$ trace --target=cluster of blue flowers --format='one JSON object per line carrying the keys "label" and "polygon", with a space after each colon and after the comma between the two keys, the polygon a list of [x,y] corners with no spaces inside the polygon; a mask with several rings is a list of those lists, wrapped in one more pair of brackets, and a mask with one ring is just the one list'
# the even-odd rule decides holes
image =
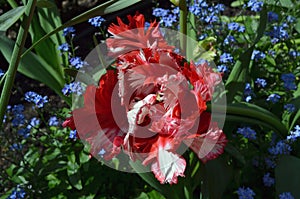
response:
{"label": "cluster of blue flowers", "polygon": [[249,0],[247,4],[247,7],[250,8],[251,11],[258,12],[262,10],[263,5],[263,1],[251,0]]}
{"label": "cluster of blue flowers", "polygon": [[13,189],[13,190],[10,196],[7,197],[7,199],[21,199],[25,198],[26,194],[25,190],[20,187],[22,186],[18,185],[17,186],[17,187]]}
{"label": "cluster of blue flowers", "polygon": [[229,53],[223,53],[220,57],[220,62],[223,63],[233,63],[234,60],[231,54]]}
{"label": "cluster of blue flowers", "polygon": [[9,105],[7,108],[7,111],[10,111],[10,109],[12,110],[13,116],[12,124],[14,127],[22,125],[25,123],[25,117],[23,113],[24,109],[24,106],[21,104],[17,104],[19,105],[15,105],[11,108]]}
{"label": "cluster of blue flowers", "polygon": [[229,71],[228,67],[226,65],[222,64],[217,66],[217,71],[223,73],[228,73]]}
{"label": "cluster of blue flowers", "polygon": [[230,22],[232,23],[228,23],[228,29],[232,31],[236,31],[241,33],[245,32],[245,26],[241,25],[240,24],[235,22]]}
{"label": "cluster of blue flowers", "polygon": [[254,50],[252,54],[251,59],[257,61],[261,59],[264,59],[266,56],[266,54],[258,50]]}
{"label": "cluster of blue flowers", "polygon": [[30,91],[25,93],[25,99],[26,101],[34,103],[38,108],[40,108],[44,107],[45,104],[48,103],[48,97],[46,96],[42,96],[36,93],[37,92]]}
{"label": "cluster of blue flowers", "polygon": [[279,101],[281,98],[282,97],[278,94],[275,93],[271,94],[270,94],[266,100],[272,102],[273,104],[279,102]]}
{"label": "cluster of blue flowers", "polygon": [[219,15],[224,9],[225,8],[223,4],[217,4],[214,6],[209,6],[205,0],[195,0],[193,4],[189,6],[189,11],[192,13],[202,21],[202,22],[210,24],[217,22],[219,22]]}
{"label": "cluster of blue flowers", "polygon": [[98,17],[90,18],[88,21],[89,23],[95,27],[100,27],[103,22],[105,22],[105,19],[100,16],[96,16]]}
{"label": "cluster of blue flowers", "polygon": [[[246,187],[241,187],[235,192],[238,194],[238,198],[241,199],[254,199],[255,193],[251,188],[248,187],[244,188]],[[286,192],[279,194],[279,199],[294,199],[293,195],[289,192]],[[270,177],[269,179],[267,179],[268,186],[270,184],[274,184],[274,183]]]}
{"label": "cluster of blue flowers", "polygon": [[17,135],[23,136],[21,137],[28,138],[30,135],[30,131],[31,127],[29,124],[28,126],[24,128],[20,128],[17,133],[19,134]]}
{"label": "cluster of blue flowers", "polygon": [[105,153],[106,153],[106,150],[102,148],[98,153],[98,155],[102,158],[103,158]]}
{"label": "cluster of blue flowers", "polygon": [[68,27],[63,29],[63,34],[61,35],[66,36],[70,36],[74,37],[75,35],[75,31],[74,27]]}
{"label": "cluster of blue flowers", "polygon": [[275,44],[279,42],[279,41],[283,41],[289,38],[289,35],[287,30],[286,30],[288,27],[289,26],[285,23],[281,25],[275,25],[273,26],[271,31],[266,34],[269,35],[271,39],[272,44]]}
{"label": "cluster of blue flowers", "polygon": [[71,130],[69,136],[70,139],[76,140],[77,136],[77,131],[75,130]]}
{"label": "cluster of blue flowers", "polygon": [[79,69],[83,67],[83,66],[87,66],[89,64],[85,61],[81,61],[83,60],[79,57],[73,57],[69,59],[70,64],[77,69]]}
{"label": "cluster of blue flowers", "polygon": [[270,186],[274,185],[275,181],[275,179],[271,177],[270,178],[270,173],[266,173],[263,177],[263,182],[266,187],[272,187]]}
{"label": "cluster of blue flowers", "polygon": [[300,57],[300,52],[293,50],[292,49],[289,53],[289,55],[293,58],[295,58]]}
{"label": "cluster of blue flowers", "polygon": [[228,35],[224,40],[223,44],[226,45],[231,45],[237,42],[236,41],[236,40],[234,36],[230,35]]}
{"label": "cluster of blue flowers", "polygon": [[244,127],[242,128],[238,128],[237,133],[241,134],[242,136],[250,140],[255,140],[256,138],[256,132],[252,129],[249,127]]}
{"label": "cluster of blue flowers", "polygon": [[4,77],[5,72],[1,69],[0,70],[0,79],[3,75]]}
{"label": "cluster of blue flowers", "polygon": [[270,11],[268,13],[268,22],[274,22],[278,21],[279,17],[277,13]]}
{"label": "cluster of blue flowers", "polygon": [[279,196],[279,199],[294,199],[293,195],[289,192],[283,192],[285,193],[281,193]]}
{"label": "cluster of blue flowers", "polygon": [[300,126],[298,125],[297,124],[294,128],[294,131],[291,131],[289,135],[284,140],[280,140],[277,142],[275,142],[276,137],[275,136],[272,140],[271,147],[269,147],[268,151],[270,155],[269,157],[265,158],[265,161],[267,168],[274,169],[276,166],[276,159],[278,155],[287,155],[291,153],[292,149],[293,148],[289,145],[291,144],[298,140],[299,137],[300,139]]}
{"label": "cluster of blue flowers", "polygon": [[62,52],[68,52],[70,48],[69,44],[68,43],[64,43],[60,45],[59,44],[58,50],[60,50]]}
{"label": "cluster of blue flowers", "polygon": [[255,95],[253,91],[250,83],[246,83],[244,90],[244,99],[246,102],[250,102],[253,98],[251,98],[255,96]]}
{"label": "cluster of blue flowers", "polygon": [[65,84],[64,88],[62,89],[62,93],[67,96],[71,94],[75,94],[80,95],[82,94],[84,89],[81,83],[79,82],[73,82],[69,84]]}
{"label": "cluster of blue flowers", "polygon": [[257,78],[255,81],[256,85],[260,88],[265,88],[267,84],[266,80],[261,78]]}
{"label": "cluster of blue flowers", "polygon": [[281,79],[282,79],[284,84],[284,88],[288,90],[296,90],[297,88],[296,84],[295,83],[296,78],[294,74],[292,73],[286,73],[288,74],[283,74],[281,75]]}
{"label": "cluster of blue flowers", "polygon": [[34,117],[32,118],[31,119],[29,123],[29,127],[32,128],[30,127],[35,127],[39,125],[40,124],[40,120],[38,118]]}
{"label": "cluster of blue flowers", "polygon": [[152,14],[156,17],[158,17],[162,20],[160,22],[164,24],[164,26],[168,27],[172,27],[177,21],[178,23],[179,15],[179,8],[177,7],[172,10],[160,8],[156,8],[154,9]]}
{"label": "cluster of blue flowers", "polygon": [[39,125],[40,124],[40,120],[38,118],[34,117],[32,118],[31,119],[29,123],[26,127],[22,128],[21,127],[18,131],[18,135],[22,136],[24,138],[28,138],[30,135],[30,131],[32,127],[35,127]]}
{"label": "cluster of blue flowers", "polygon": [[268,150],[270,154],[275,156],[280,155],[286,155],[290,154],[290,153],[292,150],[291,146],[289,144],[282,140],[281,140],[277,142],[275,146],[270,147]]}
{"label": "cluster of blue flowers", "polygon": [[287,136],[287,140],[290,142],[295,142],[299,137],[300,139],[300,125],[296,125],[294,128],[294,131],[292,131],[291,130],[290,135]]}
{"label": "cluster of blue flowers", "polygon": [[52,116],[49,118],[48,125],[51,126],[58,126],[59,125],[59,121],[57,117],[56,116]]}
{"label": "cluster of blue flowers", "polygon": [[289,113],[294,113],[292,112],[296,111],[296,108],[294,104],[286,104],[285,106],[284,104],[284,109]]}
{"label": "cluster of blue flowers", "polygon": [[240,187],[236,192],[238,195],[239,199],[254,199],[255,194],[256,195],[253,190],[248,187],[247,188],[243,187]]}
{"label": "cluster of blue flowers", "polygon": [[23,145],[20,143],[15,143],[11,145],[10,148],[11,151],[15,151],[22,150],[23,149]]}

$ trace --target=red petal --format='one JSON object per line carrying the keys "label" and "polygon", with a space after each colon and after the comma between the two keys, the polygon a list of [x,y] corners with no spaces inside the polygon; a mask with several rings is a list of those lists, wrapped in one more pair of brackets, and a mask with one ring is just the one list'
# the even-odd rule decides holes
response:
{"label": "red petal", "polygon": [[71,117],[67,118],[66,119],[63,123],[62,125],[64,128],[68,127],[72,129],[73,130],[75,130],[76,129],[73,117],[72,115]]}
{"label": "red petal", "polygon": [[188,139],[184,141],[197,155],[200,160],[205,163],[209,160],[215,159],[216,158],[224,152],[224,148],[227,144],[227,140],[225,135],[222,130],[218,128],[216,123],[213,123],[206,134],[199,135],[191,139]]}
{"label": "red petal", "polygon": [[126,53],[132,50],[135,50],[141,48],[145,48],[150,47],[156,44],[156,48],[167,49],[173,49],[174,47],[168,45],[164,39],[161,34],[158,26],[159,24],[155,22],[151,23],[147,31],[144,30],[144,24],[145,22],[144,15],[138,13],[134,16],[127,16],[129,22],[129,26],[123,23],[119,17],[118,20],[118,25],[114,24],[109,26],[108,30],[114,37],[107,39],[107,45],[110,50],[109,54],[114,55],[118,54],[118,55]]}
{"label": "red petal", "polygon": [[[96,156],[101,149],[107,151],[103,158],[111,158],[115,155],[120,152],[120,146],[123,142],[122,131],[120,128],[123,128],[127,121],[119,117],[126,117],[126,113],[124,109],[120,104],[120,100],[118,96],[113,95],[114,87],[117,86],[117,81],[118,81],[116,72],[112,70],[108,70],[106,74],[102,76],[99,82],[99,87],[91,85],[88,86],[84,95],[84,107],[77,109],[73,110],[73,117],[69,120],[67,120],[65,125],[72,125],[72,118],[78,133],[79,137],[84,140],[91,144],[91,153]],[[116,110],[118,114],[113,115],[112,107]]]}

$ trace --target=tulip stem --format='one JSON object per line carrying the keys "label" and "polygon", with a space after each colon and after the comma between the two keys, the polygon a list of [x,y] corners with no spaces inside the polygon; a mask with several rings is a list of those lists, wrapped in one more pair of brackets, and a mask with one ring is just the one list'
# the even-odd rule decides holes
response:
{"label": "tulip stem", "polygon": [[186,54],[187,40],[186,42],[187,34],[187,5],[185,0],[180,0],[179,6],[180,10],[180,17],[179,21],[180,29],[180,46],[182,54],[185,56]]}

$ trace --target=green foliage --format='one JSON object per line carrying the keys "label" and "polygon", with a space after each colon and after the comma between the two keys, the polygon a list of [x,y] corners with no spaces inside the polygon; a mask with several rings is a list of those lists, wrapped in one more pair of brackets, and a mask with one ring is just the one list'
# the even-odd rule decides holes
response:
{"label": "green foliage", "polygon": [[296,157],[292,156],[285,156],[281,157],[275,170],[276,186],[277,195],[278,194],[285,192],[291,192],[295,199],[300,197],[299,183],[300,175],[299,171],[300,165],[300,159]]}
{"label": "green foliage", "polygon": [[[299,2],[290,0],[266,0],[262,10],[257,14],[242,7],[249,1],[233,1],[230,6],[239,9],[237,16],[218,16],[224,23],[236,22],[245,26],[245,31],[241,33],[230,31],[221,23],[209,29],[205,29],[206,24],[189,11],[185,2],[179,5],[177,1],[170,1],[181,7],[180,16],[181,33],[186,34],[191,40],[184,37],[180,37],[181,47],[187,58],[204,59],[220,64],[220,55],[225,52],[230,52],[236,62],[227,64],[231,73],[224,72],[223,77],[227,99],[226,121],[223,129],[229,141],[222,156],[205,164],[201,163],[193,152],[189,151],[183,155],[188,162],[184,178],[179,178],[178,185],[161,185],[152,173],[142,173],[144,166],[138,161],[130,163],[137,174],[121,173],[103,164],[90,156],[88,147],[79,141],[68,138],[70,130],[55,126],[49,126],[45,119],[50,117],[48,110],[34,112],[42,119],[41,124],[30,130],[30,137],[26,139],[18,135],[19,126],[13,127],[10,123],[0,134],[8,137],[0,140],[4,147],[5,157],[11,161],[1,173],[0,183],[8,187],[0,189],[4,194],[1,198],[7,198],[13,191],[12,187],[19,184],[25,189],[28,198],[134,198],[138,199],[167,198],[235,198],[238,187],[249,186],[255,191],[257,197],[266,198],[277,198],[282,192],[291,192],[295,198],[300,198],[299,185],[300,152],[299,141],[291,143],[285,139],[300,121],[300,88],[299,77],[300,73],[299,56],[293,58],[288,54],[293,50],[300,52],[300,29]],[[17,54],[13,49],[19,47],[18,43],[1,33],[0,38],[0,51],[7,61],[14,64],[10,67],[30,78],[45,84],[67,103],[71,106],[71,99],[60,92],[66,83],[78,76],[87,84],[96,84],[106,70],[92,71],[92,77],[77,70],[65,67],[69,64],[68,56],[62,56],[57,49],[59,45],[66,42],[60,31],[67,27],[86,21],[90,18],[115,12],[141,1],[110,0],[83,13],[62,24],[57,7],[53,1],[39,0],[31,21],[25,21],[26,6],[16,7],[14,0],[9,2],[15,8],[0,16],[0,32],[6,31],[19,20],[26,25],[32,25],[24,31],[29,31],[32,44],[27,50],[22,47]],[[270,39],[269,33],[276,27],[283,23],[288,15],[294,15],[298,19],[288,28],[289,37],[275,44]],[[297,90],[289,90],[284,88],[280,75],[291,72],[296,75]],[[279,140],[283,140],[293,148],[288,154],[272,155],[270,150]],[[250,125],[257,133],[255,139],[249,139],[237,133],[237,128]],[[275,177],[275,185],[266,188],[262,180],[266,171]],[[245,83],[249,83],[255,94],[250,101],[245,102]],[[273,11],[280,15],[279,22],[268,22],[268,11]],[[253,52],[258,49],[266,54],[264,60],[256,60],[252,58]],[[280,94],[281,98],[277,104],[265,100],[272,93]],[[267,79],[268,88],[258,87],[255,82],[257,77]],[[288,103],[294,104],[297,110],[291,113],[282,108]],[[235,36],[236,41],[227,45],[223,44],[227,35]],[[16,140],[25,148],[18,150],[9,148]],[[66,118],[71,110],[65,109],[58,114],[61,119]],[[207,33],[208,37],[200,41],[190,42],[198,39],[201,33]],[[274,169],[266,164],[268,157],[276,165]],[[116,168],[120,166],[117,158],[112,161]],[[14,78],[10,76],[9,81],[13,82]],[[7,114],[7,120],[13,120]],[[274,51],[275,55],[270,54],[270,50]],[[27,39],[21,35],[23,42]],[[224,116],[216,114],[216,118]],[[219,107],[222,111],[225,107]]]}
{"label": "green foliage", "polygon": [[21,6],[16,8],[15,8],[7,12],[0,16],[0,31],[5,31],[13,25],[17,21],[18,21],[20,17],[24,14],[26,8],[25,6]]}
{"label": "green foliage", "polygon": [[[52,89],[59,95],[68,102],[70,103],[70,99],[66,98],[62,93],[61,90],[63,87],[65,81],[63,76],[50,65],[41,57],[37,55],[34,53],[28,53],[27,55],[22,58],[20,62],[20,66],[18,67],[18,71],[23,74],[30,78],[40,81],[40,82],[44,83]],[[2,47],[0,50],[1,52],[8,61],[11,60],[12,56],[12,51],[14,47],[15,43],[15,42],[11,40],[4,36],[0,36],[0,43]]]}

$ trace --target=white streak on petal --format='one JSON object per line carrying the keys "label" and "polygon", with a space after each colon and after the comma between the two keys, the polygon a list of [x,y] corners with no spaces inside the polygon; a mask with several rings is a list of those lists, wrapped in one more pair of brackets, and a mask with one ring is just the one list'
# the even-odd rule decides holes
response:
{"label": "white streak on petal", "polygon": [[165,183],[176,184],[178,180],[178,176],[184,176],[184,172],[186,165],[186,161],[182,158],[178,156],[178,155],[163,149],[162,149],[158,151],[158,161],[152,164],[151,170],[155,175],[155,177],[159,180],[161,184]]}

